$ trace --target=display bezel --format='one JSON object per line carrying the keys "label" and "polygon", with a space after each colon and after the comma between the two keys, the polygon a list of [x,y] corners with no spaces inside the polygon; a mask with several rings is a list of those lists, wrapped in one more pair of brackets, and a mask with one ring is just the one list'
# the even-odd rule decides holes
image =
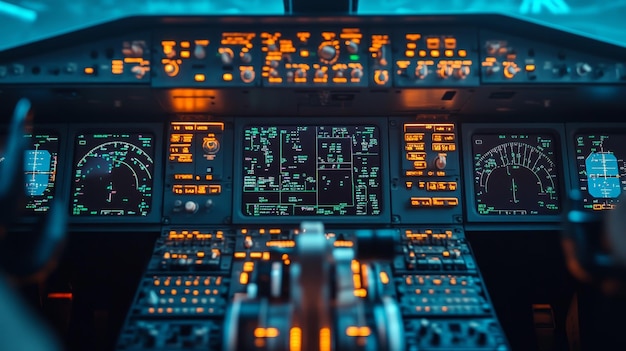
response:
{"label": "display bezel", "polygon": [[[576,142],[575,138],[577,134],[599,133],[608,134],[623,134],[626,138],[626,123],[621,124],[609,123],[600,123],[596,124],[584,123],[574,123],[572,124],[567,124],[566,127],[567,142],[570,147],[568,147],[568,158],[570,161],[569,174],[571,185],[571,189],[580,189],[580,186],[578,174],[578,163],[576,157]],[[599,213],[609,211],[611,210],[594,211],[589,209],[590,212],[595,212]],[[624,197],[623,193],[620,197]]]}
{"label": "display bezel", "polygon": [[[570,188],[569,182],[564,175],[565,171],[569,169],[568,161],[566,157],[566,147],[564,135],[564,126],[560,124],[505,124],[462,124],[463,164],[463,173],[465,178],[466,220],[473,223],[486,222],[520,223],[535,222],[561,222],[566,198],[565,197]],[[477,134],[549,134],[554,138],[556,170],[559,183],[559,200],[560,211],[556,214],[518,215],[486,215],[478,213],[474,185],[474,170],[472,137]]]}
{"label": "display bezel", "polygon": [[[68,214],[70,223],[90,223],[94,224],[101,223],[157,223],[161,221],[163,192],[163,124],[113,124],[109,125],[87,124],[75,125],[70,127],[68,145],[68,152],[71,156],[71,161],[67,161],[67,178]],[[71,191],[74,180],[74,163],[76,148],[76,139],[79,134],[93,134],[95,133],[149,133],[153,135],[154,159],[154,174],[152,200],[150,212],[145,216],[122,216],[88,215],[82,216],[72,215],[72,198]]]}
{"label": "display bezel", "polygon": [[355,215],[327,216],[267,216],[261,217],[247,216],[242,212],[243,200],[243,191],[240,185],[243,184],[243,146],[241,142],[235,142],[234,150],[235,154],[234,180],[233,223],[238,224],[256,224],[277,223],[277,219],[282,223],[299,223],[303,221],[322,221],[326,223],[390,223],[391,215],[389,180],[389,150],[387,118],[359,118],[357,122],[338,118],[334,120],[330,118],[320,118],[316,117],[306,118],[293,118],[272,118],[260,120],[255,118],[238,119],[235,130],[235,141],[243,137],[245,128],[251,126],[274,126],[279,127],[302,126],[359,126],[372,125],[377,127],[379,132],[381,156],[380,162],[381,174],[381,198],[382,212],[378,215],[359,216]]}

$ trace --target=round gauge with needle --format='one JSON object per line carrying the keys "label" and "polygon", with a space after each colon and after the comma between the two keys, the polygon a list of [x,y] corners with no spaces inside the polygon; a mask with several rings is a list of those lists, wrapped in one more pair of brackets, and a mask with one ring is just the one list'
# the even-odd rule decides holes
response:
{"label": "round gauge with needle", "polygon": [[132,133],[130,134],[82,134],[77,136],[74,163],[74,179],[72,197],[72,215],[88,215],[147,216],[151,210],[154,172],[154,158],[153,136],[148,134]]}
{"label": "round gauge with needle", "polygon": [[472,144],[474,175],[475,204],[477,212],[482,215],[553,215],[560,213],[559,184],[559,178],[557,172],[555,142],[553,136],[546,134],[474,134],[472,138]]}

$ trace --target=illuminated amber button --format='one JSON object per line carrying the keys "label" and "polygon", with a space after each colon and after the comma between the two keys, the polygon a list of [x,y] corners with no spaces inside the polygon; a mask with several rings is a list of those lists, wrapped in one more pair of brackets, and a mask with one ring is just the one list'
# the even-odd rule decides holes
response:
{"label": "illuminated amber button", "polygon": [[439,191],[443,191],[448,190],[447,183],[448,182],[437,182],[437,190]]}
{"label": "illuminated amber button", "polygon": [[232,73],[224,73],[222,77],[224,81],[231,81],[233,80],[233,76]]}
{"label": "illuminated amber button", "polygon": [[427,182],[426,189],[429,191],[437,191],[438,189],[438,182]]}
{"label": "illuminated amber button", "polygon": [[404,140],[408,142],[419,142],[424,140],[424,133],[405,133],[404,136]]}
{"label": "illuminated amber button", "polygon": [[414,207],[428,207],[432,206],[432,200],[431,198],[423,197],[411,197],[411,206]]}
{"label": "illuminated amber button", "polygon": [[452,191],[456,191],[457,187],[457,182],[448,182],[448,190]]}
{"label": "illuminated amber button", "polygon": [[209,185],[209,193],[212,194],[217,194],[221,193],[221,185]]}
{"label": "illuminated amber button", "polygon": [[528,72],[532,72],[536,70],[536,66],[533,64],[527,64],[525,67],[526,71]]}
{"label": "illuminated amber button", "polygon": [[433,206],[444,207],[448,207],[457,206],[458,204],[458,198],[433,198],[432,200]]}
{"label": "illuminated amber button", "polygon": [[407,152],[406,155],[406,159],[412,161],[425,161],[426,159],[426,153],[422,152]]}
{"label": "illuminated amber button", "polygon": [[405,148],[406,151],[425,151],[425,143],[421,142],[419,143],[406,143]]}
{"label": "illuminated amber button", "polygon": [[410,189],[412,187],[413,183],[412,181],[406,181],[405,184],[407,189]]}
{"label": "illuminated amber button", "polygon": [[436,151],[440,152],[443,151],[456,151],[456,145],[453,143],[432,143],[432,151]]}
{"label": "illuminated amber button", "polygon": [[206,78],[204,74],[195,74],[194,79],[197,82],[204,82]]}
{"label": "illuminated amber button", "polygon": [[424,169],[428,166],[427,165],[426,161],[414,161],[413,164],[414,169]]}
{"label": "illuminated amber button", "polygon": [[435,142],[451,142],[455,141],[455,134],[447,134],[437,133],[433,133],[432,137],[432,141]]}

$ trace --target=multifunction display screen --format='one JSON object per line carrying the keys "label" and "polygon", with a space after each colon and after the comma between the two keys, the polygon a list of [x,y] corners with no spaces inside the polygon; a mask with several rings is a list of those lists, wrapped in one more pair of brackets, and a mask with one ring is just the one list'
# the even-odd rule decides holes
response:
{"label": "multifunction display screen", "polygon": [[620,195],[626,191],[626,133],[599,133],[576,134],[575,139],[575,147],[579,186],[583,196],[583,207],[592,210],[610,210],[618,203]]}
{"label": "multifunction display screen", "polygon": [[244,129],[243,142],[243,184],[242,211],[245,216],[367,216],[382,214],[382,189],[380,132],[377,126],[249,126]]}
{"label": "multifunction display screen", "polygon": [[557,151],[555,138],[549,134],[518,134],[514,133],[480,134],[473,134],[472,139],[472,146],[474,174],[475,205],[478,213],[483,215],[555,215],[560,213],[559,186],[559,179],[557,171]]}
{"label": "multifunction display screen", "polygon": [[99,134],[80,134],[76,137],[73,173],[74,177],[72,196],[72,214],[78,216],[101,215],[114,216],[147,216],[151,210],[154,174],[154,136],[148,133],[101,133]]}
{"label": "multifunction display screen", "polygon": [[[26,201],[25,209],[30,212],[38,213],[48,211],[55,192],[55,185],[58,169],[59,136],[55,134],[45,133],[35,133],[24,136],[29,139],[28,144],[23,156],[23,166]],[[4,160],[4,152],[1,148],[3,148],[7,138],[0,136],[0,162]]]}

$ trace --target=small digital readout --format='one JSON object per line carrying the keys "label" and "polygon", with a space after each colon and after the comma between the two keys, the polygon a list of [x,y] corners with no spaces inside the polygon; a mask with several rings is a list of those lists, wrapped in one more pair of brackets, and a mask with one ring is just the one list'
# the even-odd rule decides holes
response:
{"label": "small digital readout", "polygon": [[381,163],[381,151],[379,129],[375,126],[250,126],[245,128],[243,138],[243,178],[242,211],[245,216],[361,216],[380,215],[382,210]]}
{"label": "small digital readout", "polygon": [[[29,139],[23,158],[24,183],[25,187],[26,202],[25,209],[30,212],[36,213],[49,211],[50,206],[50,202],[54,199],[56,178],[58,170],[59,137],[55,134],[43,133],[34,133],[23,136]],[[5,147],[6,137],[0,137],[0,163],[5,159],[4,151],[1,148]]]}
{"label": "small digital readout", "polygon": [[619,197],[626,191],[626,133],[598,133],[576,134],[575,139],[575,147],[579,188],[582,193],[584,208],[597,211],[613,209],[619,201]]}
{"label": "small digital readout", "polygon": [[557,157],[554,137],[549,134],[476,134],[472,136],[472,144],[474,179],[475,201],[476,211],[481,215],[555,215],[560,213],[559,184],[556,161]]}
{"label": "small digital readout", "polygon": [[152,203],[154,172],[154,138],[151,134],[131,133],[115,133],[109,134],[80,134],[76,137],[73,173],[74,177],[72,196],[72,214],[76,216],[148,216]]}

